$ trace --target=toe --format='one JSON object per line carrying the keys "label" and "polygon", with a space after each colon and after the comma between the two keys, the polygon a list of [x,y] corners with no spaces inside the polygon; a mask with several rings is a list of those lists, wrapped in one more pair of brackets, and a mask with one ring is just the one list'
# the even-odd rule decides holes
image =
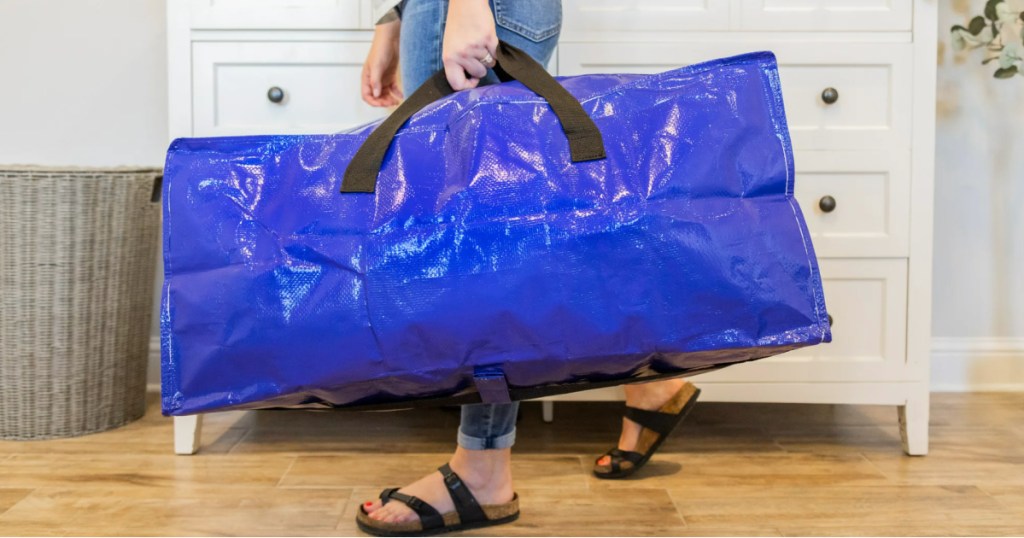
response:
{"label": "toe", "polygon": [[374,501],[366,501],[362,506],[363,510],[368,514],[372,514],[376,511],[381,508],[381,504],[379,500]]}
{"label": "toe", "polygon": [[371,517],[377,520],[377,521],[386,522],[393,516],[393,511],[391,506],[384,506],[372,513]]}
{"label": "toe", "polygon": [[605,455],[601,457],[596,461],[596,465],[601,466],[606,466],[610,465],[611,461],[611,460],[610,456],[606,455]]}
{"label": "toe", "polygon": [[385,523],[395,523],[404,522],[411,519],[407,517],[410,511],[403,508],[404,506],[394,503],[390,503],[384,506],[370,514],[370,517],[378,521]]}

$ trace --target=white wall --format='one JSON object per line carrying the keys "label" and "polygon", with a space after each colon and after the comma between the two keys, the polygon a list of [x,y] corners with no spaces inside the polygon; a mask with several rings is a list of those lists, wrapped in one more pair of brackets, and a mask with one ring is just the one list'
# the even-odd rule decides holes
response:
{"label": "white wall", "polygon": [[166,61],[164,0],[0,0],[0,163],[161,166],[167,144]]}
{"label": "white wall", "polygon": [[975,387],[1024,389],[1024,76],[1002,81],[993,78],[994,65],[981,65],[982,52],[956,53],[950,45],[949,28],[955,24],[966,25],[970,18],[983,12],[985,0],[946,0],[939,2],[939,45],[935,230],[934,315],[935,354],[933,361],[933,386],[939,388],[966,388]]}
{"label": "white wall", "polygon": [[[21,164],[107,166],[125,165],[161,167],[168,142],[166,36],[165,0],[0,0],[0,164]],[[150,358],[149,382],[159,383],[159,361]]]}

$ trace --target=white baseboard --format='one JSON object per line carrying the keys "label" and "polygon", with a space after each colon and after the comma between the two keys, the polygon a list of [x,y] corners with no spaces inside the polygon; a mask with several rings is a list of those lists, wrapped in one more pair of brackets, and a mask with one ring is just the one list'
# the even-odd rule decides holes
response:
{"label": "white baseboard", "polygon": [[[1024,338],[997,338],[933,337],[931,371],[931,390],[935,392],[1024,392]],[[155,336],[150,341],[150,363],[147,390],[159,392],[160,382],[160,346],[159,337]]]}
{"label": "white baseboard", "polygon": [[932,339],[931,390],[935,392],[994,392],[998,391],[1019,392],[1024,391],[1024,338],[995,338],[941,337]]}

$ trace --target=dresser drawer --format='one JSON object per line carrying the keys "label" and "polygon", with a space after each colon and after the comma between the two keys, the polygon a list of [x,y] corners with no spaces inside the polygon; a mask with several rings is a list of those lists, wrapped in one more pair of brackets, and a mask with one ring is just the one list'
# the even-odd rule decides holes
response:
{"label": "dresser drawer", "polygon": [[739,30],[784,31],[790,30],[819,32],[834,31],[910,31],[912,27],[912,0],[737,0]]}
{"label": "dresser drawer", "polygon": [[[911,45],[894,43],[826,43],[758,42],[758,48],[773,51],[777,56],[789,126],[795,149],[829,150],[910,149],[911,100],[912,85]],[[707,60],[752,51],[751,43],[717,42],[632,43],[627,44],[563,42],[559,48],[559,75],[573,75],[595,73],[656,73]]]}
{"label": "dresser drawer", "polygon": [[371,0],[188,0],[190,4],[190,27],[194,29],[280,29],[295,30],[318,29],[372,29],[371,12]]}
{"label": "dresser drawer", "polygon": [[851,44],[810,46],[804,45],[776,47],[788,121],[795,149],[857,149],[910,150],[911,100],[913,80],[912,44]]}
{"label": "dresser drawer", "polygon": [[243,134],[294,133],[330,133],[371,121],[386,115],[387,111],[370,107],[361,100],[359,83],[362,65],[370,43],[334,42],[198,42],[193,44],[193,136],[218,136]]}
{"label": "dresser drawer", "polygon": [[904,257],[909,256],[910,152],[798,152],[795,156],[795,195],[806,219],[817,255],[823,257]]}
{"label": "dresser drawer", "polygon": [[574,34],[612,32],[631,32],[680,31],[684,30],[699,31],[728,30],[730,22],[730,0],[563,0],[563,36]]}
{"label": "dresser drawer", "polygon": [[826,305],[833,320],[832,331],[833,341],[747,364],[742,364],[701,376],[700,381],[759,382],[785,381],[789,382],[812,381],[816,382],[897,381],[904,374],[907,294],[907,263],[905,259],[882,260],[830,259],[821,257],[820,262]]}

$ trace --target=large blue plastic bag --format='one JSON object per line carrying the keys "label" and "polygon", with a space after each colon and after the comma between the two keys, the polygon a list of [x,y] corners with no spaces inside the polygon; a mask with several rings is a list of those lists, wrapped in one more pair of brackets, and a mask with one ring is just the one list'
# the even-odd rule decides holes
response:
{"label": "large blue plastic bag", "polygon": [[453,94],[417,112],[394,137],[372,194],[338,193],[346,167],[375,124],[340,134],[181,139],[172,142],[167,157],[163,198],[165,279],[161,314],[163,413],[175,416],[231,408],[375,406],[458,396],[447,401],[502,401],[716,368],[831,340],[819,272],[806,225],[793,194],[793,156],[774,55],[764,52],[717,60],[656,75],[591,75],[559,79],[600,129],[607,159],[573,163],[562,127],[546,101],[516,81]]}

